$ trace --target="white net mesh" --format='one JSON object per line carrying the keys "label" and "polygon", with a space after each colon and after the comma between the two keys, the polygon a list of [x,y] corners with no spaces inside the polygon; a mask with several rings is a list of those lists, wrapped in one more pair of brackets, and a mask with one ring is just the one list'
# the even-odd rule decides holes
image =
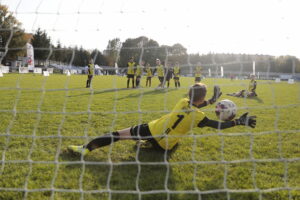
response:
{"label": "white net mesh", "polygon": [[[221,58],[224,54],[195,55],[191,54],[181,55],[170,47],[153,45],[148,41],[147,46],[142,40],[137,47],[107,48],[106,53],[115,52],[115,59],[121,62],[124,57],[134,54],[136,62],[149,58],[149,54],[154,53],[151,63],[159,56],[166,66],[180,59],[181,77],[181,87],[175,89],[173,79],[168,88],[157,90],[158,81],[156,75],[152,79],[152,87],[145,87],[145,76],[142,77],[141,88],[127,90],[124,66],[103,68],[100,73],[109,75],[94,76],[91,88],[84,88],[87,75],[73,75],[75,69],[71,68],[78,58],[75,48],[70,50],[68,60],[63,62],[72,75],[66,76],[62,74],[63,69],[57,68],[49,77],[40,75],[9,73],[0,78],[0,95],[1,99],[0,112],[1,125],[0,134],[1,169],[0,174],[0,199],[228,199],[300,199],[300,147],[300,125],[298,121],[300,110],[300,90],[299,83],[288,84],[285,79],[275,83],[274,78],[291,79],[297,77],[298,58],[292,58],[285,73],[276,70],[273,57],[253,55],[248,57],[240,54],[226,60]],[[154,120],[171,111],[179,99],[185,97],[190,85],[194,83],[195,70],[201,64],[202,82],[208,85],[208,99],[212,93],[213,85],[219,85],[223,93],[222,99],[227,98],[232,100],[238,105],[238,117],[245,112],[257,116],[257,128],[239,127],[223,130],[205,128],[193,129],[191,133],[180,137],[180,144],[174,151],[162,153],[131,141],[121,141],[94,151],[86,156],[75,156],[66,151],[66,147],[71,144],[80,145],[106,133]],[[48,24],[42,27],[56,39],[68,32],[70,36],[63,39],[66,43],[72,44],[85,34],[92,38],[106,37],[106,29],[113,29],[117,36],[129,31],[123,20],[134,20],[137,16],[152,15],[160,15],[160,19],[165,19],[165,23],[157,24],[156,34],[170,36],[170,31],[177,31],[172,24],[181,20],[179,15],[173,20],[169,19],[170,5],[164,4],[156,10],[147,9],[149,2],[135,9],[129,8],[126,1],[120,2],[118,6],[102,1],[76,1],[72,3],[65,1],[57,1],[51,6],[43,1],[1,1],[0,4],[8,4],[16,17],[25,24],[30,21],[32,33],[48,18]],[[249,83],[248,76],[254,69],[255,64],[258,81],[257,98],[239,98],[225,95],[247,88]],[[6,59],[10,51],[24,49],[24,46],[8,47],[15,33],[13,28],[2,28],[1,32],[9,31],[9,35],[1,46],[2,55],[1,60]],[[58,64],[52,58],[55,53],[66,51],[67,47],[55,48],[51,46],[34,49],[48,52],[44,64],[49,67],[51,63]],[[154,36],[146,22],[136,27],[142,35],[148,33]],[[210,119],[216,119],[213,105],[202,109]],[[179,10],[192,16],[189,9],[183,1]],[[195,29],[195,24],[186,22],[185,30],[190,31]],[[109,25],[103,26],[99,19],[112,19]],[[97,53],[93,55],[94,61],[101,55]],[[115,36],[108,35],[109,40]]]}

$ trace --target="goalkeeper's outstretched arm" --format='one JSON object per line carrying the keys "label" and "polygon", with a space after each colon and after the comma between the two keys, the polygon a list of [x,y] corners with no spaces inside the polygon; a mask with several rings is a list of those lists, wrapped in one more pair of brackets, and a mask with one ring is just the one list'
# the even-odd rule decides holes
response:
{"label": "goalkeeper's outstretched arm", "polygon": [[248,116],[247,117],[248,113],[244,113],[240,118],[230,121],[222,122],[211,120],[206,117],[200,122],[199,121],[198,127],[202,128],[205,127],[209,127],[219,129],[224,129],[236,126],[236,125],[240,125],[249,126],[252,128],[255,128],[256,124],[256,116]]}

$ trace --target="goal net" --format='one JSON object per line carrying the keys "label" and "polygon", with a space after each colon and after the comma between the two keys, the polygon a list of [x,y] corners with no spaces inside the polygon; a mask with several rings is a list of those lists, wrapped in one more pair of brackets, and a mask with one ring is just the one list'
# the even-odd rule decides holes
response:
{"label": "goal net", "polygon": [[[197,52],[203,53],[188,53],[186,49],[193,48],[191,39],[187,36],[187,47],[176,42],[171,45],[157,44],[155,37],[168,41],[168,37],[194,31],[200,27],[191,21],[182,21],[181,16],[186,15],[192,18],[195,11],[186,2],[176,3],[177,15],[171,10],[175,8],[164,2],[155,6],[135,1],[135,8],[131,1],[117,1],[118,5],[107,1],[55,1],[51,3],[41,0],[21,1],[9,1],[1,0],[0,5],[7,5],[12,14],[25,26],[25,32],[30,32],[35,36],[40,27],[52,40],[44,46],[33,46],[35,67],[28,70],[28,59],[24,53],[29,46],[14,44],[18,31],[13,26],[4,26],[5,16],[1,20],[0,33],[1,37],[0,104],[0,199],[146,199],[233,199],[286,199],[291,200],[300,198],[300,123],[298,122],[300,110],[299,59],[293,56],[283,56],[279,57],[256,54],[232,54],[203,52],[207,45],[215,46],[209,43],[199,44]],[[197,80],[207,85],[207,100],[212,96],[214,85],[219,85],[223,94],[219,100],[226,99],[232,100],[238,107],[236,118],[247,112],[258,117],[255,129],[244,126],[237,126],[223,130],[210,128],[195,128],[188,134],[179,136],[179,144],[170,151],[159,151],[149,144],[130,140],[123,140],[95,150],[84,156],[76,155],[67,150],[67,145],[82,145],[99,136],[136,125],[147,123],[171,112],[178,101],[183,98],[188,98],[188,90]],[[138,88],[135,79],[127,81],[127,63],[132,56],[137,65],[145,61]],[[239,97],[226,95],[242,91],[249,92],[250,74],[254,74],[257,82],[256,96],[249,97],[245,96]],[[86,88],[88,58],[92,58],[96,66],[90,87]],[[165,73],[172,71],[170,80],[163,75],[163,87],[157,87],[160,83],[158,76],[157,59],[161,61]],[[216,120],[215,105],[209,105],[201,109],[209,119]],[[174,79],[175,66],[179,66],[179,86]],[[147,81],[147,63],[152,71],[151,85]],[[103,50],[95,50],[99,45],[105,46]],[[76,47],[85,44],[91,49]],[[155,22],[156,26],[155,30],[149,25]],[[135,22],[140,16],[142,24]],[[108,38],[101,44],[101,37]],[[60,45],[54,43],[60,39]]]}

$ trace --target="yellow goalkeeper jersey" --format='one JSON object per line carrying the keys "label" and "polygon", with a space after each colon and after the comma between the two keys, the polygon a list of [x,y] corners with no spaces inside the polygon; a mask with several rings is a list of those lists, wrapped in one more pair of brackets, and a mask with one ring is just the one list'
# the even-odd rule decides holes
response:
{"label": "yellow goalkeeper jersey", "polygon": [[174,66],[174,77],[179,77],[180,70],[179,66]]}
{"label": "yellow goalkeeper jersey", "polygon": [[205,115],[200,109],[190,104],[189,99],[183,98],[178,102],[170,113],[148,123],[149,128],[152,135],[158,143],[163,149],[169,150],[173,148],[178,142],[181,137],[186,134],[194,128],[198,126],[199,122],[200,122],[204,119]]}
{"label": "yellow goalkeeper jersey", "polygon": [[251,80],[249,84],[248,90],[251,92],[254,92],[256,88],[256,84],[257,84],[255,80]]}
{"label": "yellow goalkeeper jersey", "polygon": [[88,75],[94,75],[94,70],[95,68],[94,64],[88,64]]}
{"label": "yellow goalkeeper jersey", "polygon": [[156,65],[157,73],[158,77],[163,77],[164,75],[164,69],[163,65],[158,65],[157,67]]}
{"label": "yellow goalkeeper jersey", "polygon": [[135,63],[136,62],[128,62],[127,66],[128,64],[128,67],[127,74],[132,75],[136,74],[135,73],[134,71]]}
{"label": "yellow goalkeeper jersey", "polygon": [[139,65],[137,65],[136,70],[136,76],[141,76],[142,74],[143,66]]}
{"label": "yellow goalkeeper jersey", "polygon": [[146,69],[147,77],[152,77],[152,71],[150,67],[147,67]]}

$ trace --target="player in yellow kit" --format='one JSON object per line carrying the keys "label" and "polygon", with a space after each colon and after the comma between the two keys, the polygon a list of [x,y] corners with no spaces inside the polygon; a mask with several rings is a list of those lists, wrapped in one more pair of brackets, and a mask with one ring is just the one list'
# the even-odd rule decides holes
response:
{"label": "player in yellow kit", "polygon": [[180,87],[180,79],[179,81],[180,75],[180,69],[179,64],[180,63],[176,62],[173,70],[174,77],[173,77],[175,84],[176,89],[178,87]]}
{"label": "player in yellow kit", "polygon": [[127,64],[127,88],[129,88],[130,79],[132,79],[132,88],[134,88],[135,87],[134,82],[135,70],[136,62],[135,64],[134,59],[132,56]]}
{"label": "player in yellow kit", "polygon": [[220,92],[220,88],[217,86],[214,87],[214,94],[212,98],[207,101],[205,100],[206,92],[206,85],[199,83],[192,86],[189,90],[189,98],[184,98],[180,99],[171,112],[163,116],[148,123],[138,125],[104,135],[94,139],[85,145],[78,146],[72,145],[68,146],[68,149],[73,152],[79,153],[84,155],[98,148],[109,145],[113,142],[129,139],[136,140],[145,140],[151,143],[156,148],[165,151],[173,149],[182,137],[190,132],[194,128],[210,127],[218,129],[223,129],[232,127],[238,125],[246,125],[254,128],[256,124],[255,116],[247,116],[247,112],[239,118],[232,121],[221,122],[208,119],[204,112],[201,111],[200,108],[216,102],[222,93]]}
{"label": "player in yellow kit", "polygon": [[136,76],[136,87],[140,87],[140,82],[142,75],[144,67],[144,63],[146,62],[142,61],[139,63],[140,64],[136,66],[136,70],[135,74]]}
{"label": "player in yellow kit", "polygon": [[161,63],[160,59],[156,59],[156,67],[155,72],[156,70],[158,78],[160,82],[161,83],[157,86],[163,88],[165,83],[165,79],[164,75],[165,75],[164,71],[164,67]]}
{"label": "player in yellow kit", "polygon": [[201,80],[201,73],[202,67],[201,66],[197,66],[195,69],[195,83],[199,83]]}
{"label": "player in yellow kit", "polygon": [[246,91],[247,90],[242,90],[238,92],[227,94],[228,96],[243,97],[256,97],[257,95],[256,91],[257,85],[257,83],[255,79],[255,75],[253,74],[251,74],[250,77],[250,81],[248,86],[248,90]]}
{"label": "player in yellow kit", "polygon": [[153,75],[152,72],[151,67],[149,63],[148,62],[145,69],[147,77],[146,80],[146,88],[149,84],[149,87],[151,87],[151,79]]}
{"label": "player in yellow kit", "polygon": [[256,80],[255,79],[255,75],[253,74],[250,75],[250,80],[248,88],[248,93],[247,95],[248,97],[257,96],[256,90],[257,84]]}

